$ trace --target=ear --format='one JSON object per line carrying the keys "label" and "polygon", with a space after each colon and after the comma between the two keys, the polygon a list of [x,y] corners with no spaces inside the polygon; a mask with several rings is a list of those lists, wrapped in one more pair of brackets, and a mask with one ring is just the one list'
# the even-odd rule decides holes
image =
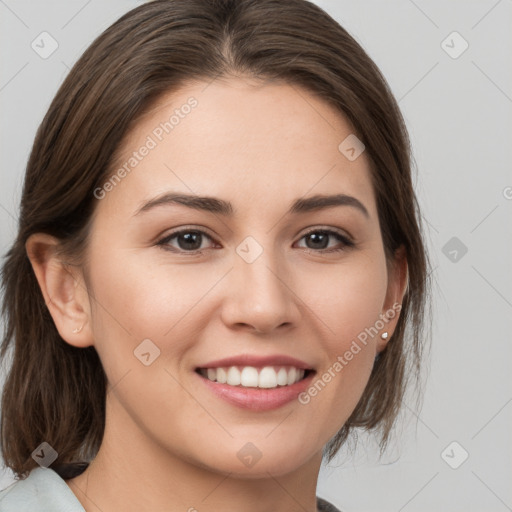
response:
{"label": "ear", "polygon": [[[386,296],[383,307],[382,316],[384,326],[378,336],[377,347],[377,353],[385,349],[395,330],[400,314],[404,297],[408,287],[408,268],[406,251],[404,246],[400,246],[395,252],[393,260],[388,263],[388,284]],[[388,335],[386,339],[382,339],[381,334],[386,331]]]}
{"label": "ear", "polygon": [[25,244],[25,248],[43,295],[46,304],[61,337],[71,345],[82,348],[93,345],[90,317],[90,306],[89,297],[82,273],[77,267],[65,263],[58,254],[59,240],[47,234],[37,233],[30,236]]}

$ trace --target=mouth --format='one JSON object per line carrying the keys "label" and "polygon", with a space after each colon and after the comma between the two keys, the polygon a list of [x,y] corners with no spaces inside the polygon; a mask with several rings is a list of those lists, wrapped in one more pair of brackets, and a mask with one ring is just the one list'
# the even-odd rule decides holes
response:
{"label": "mouth", "polygon": [[313,369],[299,368],[295,366],[287,365],[263,366],[258,367],[254,366],[243,366],[234,365],[230,366],[225,366],[202,368],[197,368],[195,371],[202,377],[212,382],[240,388],[249,388],[270,389],[288,387],[308,378],[311,374],[315,372]]}
{"label": "mouth", "polygon": [[297,397],[310,385],[316,373],[315,369],[305,361],[283,354],[262,355],[246,354],[239,354],[230,357],[204,363],[195,368],[195,372],[204,384],[209,393],[235,407],[256,412],[262,412],[274,410],[296,402]]}

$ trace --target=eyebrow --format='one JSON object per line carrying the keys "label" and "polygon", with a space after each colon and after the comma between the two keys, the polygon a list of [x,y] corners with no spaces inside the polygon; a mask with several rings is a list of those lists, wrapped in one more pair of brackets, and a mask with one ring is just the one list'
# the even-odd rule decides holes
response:
{"label": "eyebrow", "polygon": [[[207,196],[200,196],[181,193],[165,193],[146,202],[138,209],[134,216],[136,216],[160,206],[177,204],[185,206],[189,208],[219,214],[228,217],[232,217],[234,213],[234,208],[230,202],[218,198]],[[332,207],[341,206],[347,206],[352,207],[363,213],[366,218],[370,217],[367,209],[359,200],[352,196],[344,194],[338,194],[334,195],[317,195],[307,198],[300,198],[294,201],[287,214],[297,214],[306,213]]]}

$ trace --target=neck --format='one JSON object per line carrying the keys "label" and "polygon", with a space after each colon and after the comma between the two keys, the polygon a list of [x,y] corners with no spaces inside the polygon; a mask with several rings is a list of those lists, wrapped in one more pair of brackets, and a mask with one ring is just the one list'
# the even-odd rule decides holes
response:
{"label": "neck", "polygon": [[86,512],[108,512],[118,510],[138,512],[144,510],[174,512],[205,512],[223,510],[243,510],[247,512],[290,512],[300,510],[306,512],[316,512],[316,485],[322,459],[321,452],[316,454],[299,467],[285,474],[266,468],[248,477],[234,472],[223,473],[197,461],[189,460],[179,454],[172,453],[150,439],[126,417],[127,422],[120,422],[122,429],[118,428],[109,421],[108,403],[104,437],[98,454],[85,471],[81,475],[66,481]]}

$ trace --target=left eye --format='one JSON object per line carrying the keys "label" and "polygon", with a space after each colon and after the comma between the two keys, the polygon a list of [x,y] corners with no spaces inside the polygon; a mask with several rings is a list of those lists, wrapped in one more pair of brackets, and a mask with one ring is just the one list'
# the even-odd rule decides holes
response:
{"label": "left eye", "polygon": [[[353,247],[354,243],[346,237],[335,231],[320,229],[316,229],[305,234],[301,239],[309,240],[310,245],[305,248],[321,251],[319,252],[327,252],[340,251],[347,247]],[[336,247],[328,249],[330,237],[337,239],[338,243],[342,247]]]}

